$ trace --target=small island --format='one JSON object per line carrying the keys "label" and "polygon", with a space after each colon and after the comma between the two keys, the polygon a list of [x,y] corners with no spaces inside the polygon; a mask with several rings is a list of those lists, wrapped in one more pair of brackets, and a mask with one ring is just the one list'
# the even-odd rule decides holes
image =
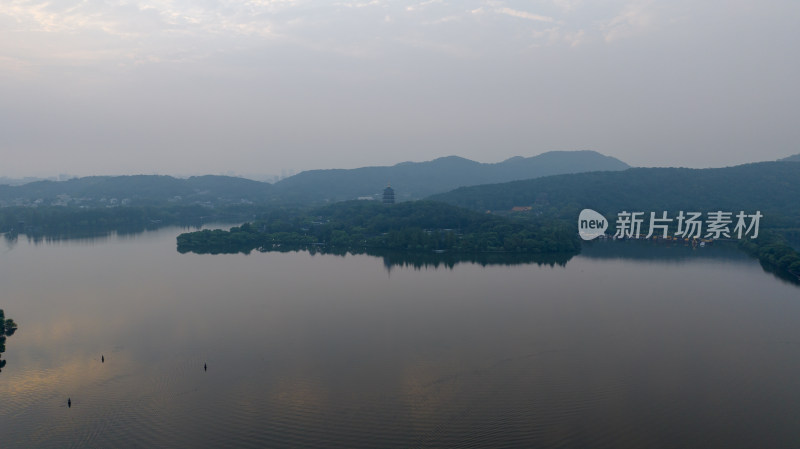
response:
{"label": "small island", "polygon": [[273,210],[260,219],[228,230],[205,230],[180,234],[177,239],[177,250],[182,253],[248,253],[254,249],[262,252],[278,250],[283,247],[317,248],[322,247],[343,250],[383,249],[416,252],[482,253],[493,252],[540,254],[564,253],[577,254],[581,247],[576,231],[566,223],[556,220],[541,220],[517,219],[472,211],[459,207],[432,201],[418,201],[389,204],[361,200],[342,202],[311,210]]}

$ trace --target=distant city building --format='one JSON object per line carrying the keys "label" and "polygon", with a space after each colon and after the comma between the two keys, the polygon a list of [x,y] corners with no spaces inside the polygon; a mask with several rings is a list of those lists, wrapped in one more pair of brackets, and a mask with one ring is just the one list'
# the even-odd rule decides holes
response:
{"label": "distant city building", "polygon": [[383,203],[386,204],[394,204],[395,202],[395,194],[394,189],[392,189],[388,184],[387,186],[383,192]]}

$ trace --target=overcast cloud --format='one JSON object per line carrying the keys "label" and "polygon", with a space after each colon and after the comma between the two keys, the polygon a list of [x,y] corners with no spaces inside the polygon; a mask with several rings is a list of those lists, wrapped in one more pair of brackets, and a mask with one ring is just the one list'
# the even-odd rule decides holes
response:
{"label": "overcast cloud", "polygon": [[484,162],[496,162],[515,155],[529,156],[550,150],[592,149],[636,165],[708,167],[775,159],[800,152],[800,50],[800,2],[793,0],[673,0],[420,1],[202,0],[2,0],[0,12],[0,175],[112,174],[280,173],[282,169],[343,168],[426,160],[453,154]]}

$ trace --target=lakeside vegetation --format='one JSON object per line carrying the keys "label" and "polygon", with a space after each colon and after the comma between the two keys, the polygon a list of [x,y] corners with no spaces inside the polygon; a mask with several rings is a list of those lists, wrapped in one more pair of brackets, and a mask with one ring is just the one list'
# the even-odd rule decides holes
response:
{"label": "lakeside vegetation", "polygon": [[740,241],[739,247],[752,256],[757,258],[764,268],[784,278],[791,280],[796,283],[800,280],[800,253],[790,245],[786,237],[780,233],[775,231],[768,231],[760,235],[757,239]]}
{"label": "lakeside vegetation", "polygon": [[713,169],[637,168],[619,171],[623,166],[607,167],[610,171],[558,175],[513,182],[466,187],[431,197],[432,201],[403,202],[387,207],[374,201],[346,201],[310,209],[326,197],[319,192],[336,184],[337,197],[346,198],[380,183],[372,178],[390,173],[413,184],[447,178],[451,183],[487,181],[493,176],[500,178],[545,173],[531,171],[547,157],[547,170],[587,170],[586,163],[605,156],[588,152],[551,153],[530,158],[513,158],[498,164],[480,164],[453,156],[424,163],[405,163],[390,167],[368,167],[350,170],[316,170],[288,178],[275,185],[225,176],[202,176],[183,179],[161,176],[89,177],[60,182],[40,181],[18,186],[0,186],[0,231],[11,244],[22,234],[33,240],[102,237],[112,233],[131,234],[170,225],[197,226],[211,222],[248,222],[232,229],[181,234],[177,248],[183,252],[212,253],[262,251],[301,247],[321,252],[390,250],[400,252],[468,254],[489,253],[520,254],[574,254],[581,250],[574,219],[582,208],[595,209],[606,217],[613,231],[617,211],[667,212],[673,218],[679,210],[762,212],[760,238],[741,242],[740,248],[757,257],[765,268],[797,279],[800,244],[800,165],[789,158],[782,162],[768,162]]}
{"label": "lakeside vegetation", "polygon": [[160,206],[122,206],[110,208],[86,208],[55,206],[37,207],[12,207],[0,208],[0,233],[5,233],[6,239],[15,239],[20,235],[25,235],[36,241],[44,239],[64,239],[106,236],[112,232],[128,234],[141,232],[169,225],[197,226],[212,221],[225,221],[232,222],[249,220],[265,208],[251,205],[233,205],[211,208],[198,205],[164,205]]}
{"label": "lakeside vegetation", "polygon": [[3,309],[0,309],[0,372],[6,365],[6,361],[2,359],[2,355],[5,351],[6,338],[11,336],[15,333],[17,329],[17,325],[12,318],[6,319],[5,314]]}
{"label": "lakeside vegetation", "polygon": [[179,252],[212,253],[229,253],[272,250],[283,245],[310,247],[319,246],[343,249],[387,249],[407,251],[433,251],[463,253],[498,252],[543,254],[548,253],[577,253],[581,249],[577,234],[569,225],[554,220],[544,221],[517,220],[479,213],[450,205],[428,201],[408,202],[391,205],[386,205],[371,201],[352,201],[339,203],[305,212],[281,210],[268,213],[261,220],[224,230],[206,230],[181,234],[177,240]]}
{"label": "lakeside vegetation", "polygon": [[[609,232],[613,233],[617,213],[624,211],[667,213],[673,219],[679,211],[698,211],[704,214],[713,211],[744,212],[750,214],[760,211],[764,217],[760,220],[760,236],[756,239],[743,239],[738,246],[758,259],[765,268],[782,277],[796,281],[800,275],[800,257],[797,250],[800,245],[800,201],[800,164],[788,160],[781,162],[767,162],[712,169],[662,168],[635,168],[623,171],[584,173],[481,186],[465,187],[430,198],[463,207],[505,215],[574,219],[583,208],[595,209],[609,221]],[[669,226],[671,236],[676,230],[677,222],[672,221]],[[528,209],[523,212],[511,212],[513,207]]]}

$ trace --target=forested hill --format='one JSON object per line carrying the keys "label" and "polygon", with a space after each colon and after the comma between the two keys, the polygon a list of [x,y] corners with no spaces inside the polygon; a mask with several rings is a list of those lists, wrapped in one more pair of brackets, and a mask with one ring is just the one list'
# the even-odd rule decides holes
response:
{"label": "forested hill", "polygon": [[685,210],[705,212],[720,210],[737,212],[741,210],[752,212],[759,209],[765,215],[762,224],[778,227],[796,227],[800,222],[800,164],[781,162],[765,162],[723,168],[703,169],[671,168],[634,168],[619,172],[598,172],[555,176],[516,182],[460,188],[444,194],[434,195],[430,199],[482,211],[488,210],[497,211],[510,210],[516,206],[532,206],[532,213],[574,219],[582,208],[590,208],[607,215],[625,211],[655,212]]}
{"label": "forested hill", "polygon": [[94,207],[108,205],[132,205],[168,202],[184,204],[191,203],[235,203],[244,201],[259,202],[266,201],[272,188],[271,184],[239,178],[223,176],[198,176],[185,179],[156,175],[135,175],[133,176],[97,176],[71,179],[66,181],[39,181],[17,186],[0,185],[0,206],[25,205],[37,204]]}
{"label": "forested hill", "polygon": [[377,198],[388,183],[396,190],[398,200],[417,199],[463,186],[503,182],[558,174],[605,170],[623,170],[630,167],[620,160],[592,151],[554,151],[527,158],[515,157],[499,163],[481,163],[455,156],[441,158],[426,162],[405,162],[393,166],[305,171],[275,184],[275,194],[283,200],[298,203],[347,200],[370,196]]}
{"label": "forested hill", "polygon": [[800,153],[799,153],[779,160],[779,161],[786,162],[800,162]]}

